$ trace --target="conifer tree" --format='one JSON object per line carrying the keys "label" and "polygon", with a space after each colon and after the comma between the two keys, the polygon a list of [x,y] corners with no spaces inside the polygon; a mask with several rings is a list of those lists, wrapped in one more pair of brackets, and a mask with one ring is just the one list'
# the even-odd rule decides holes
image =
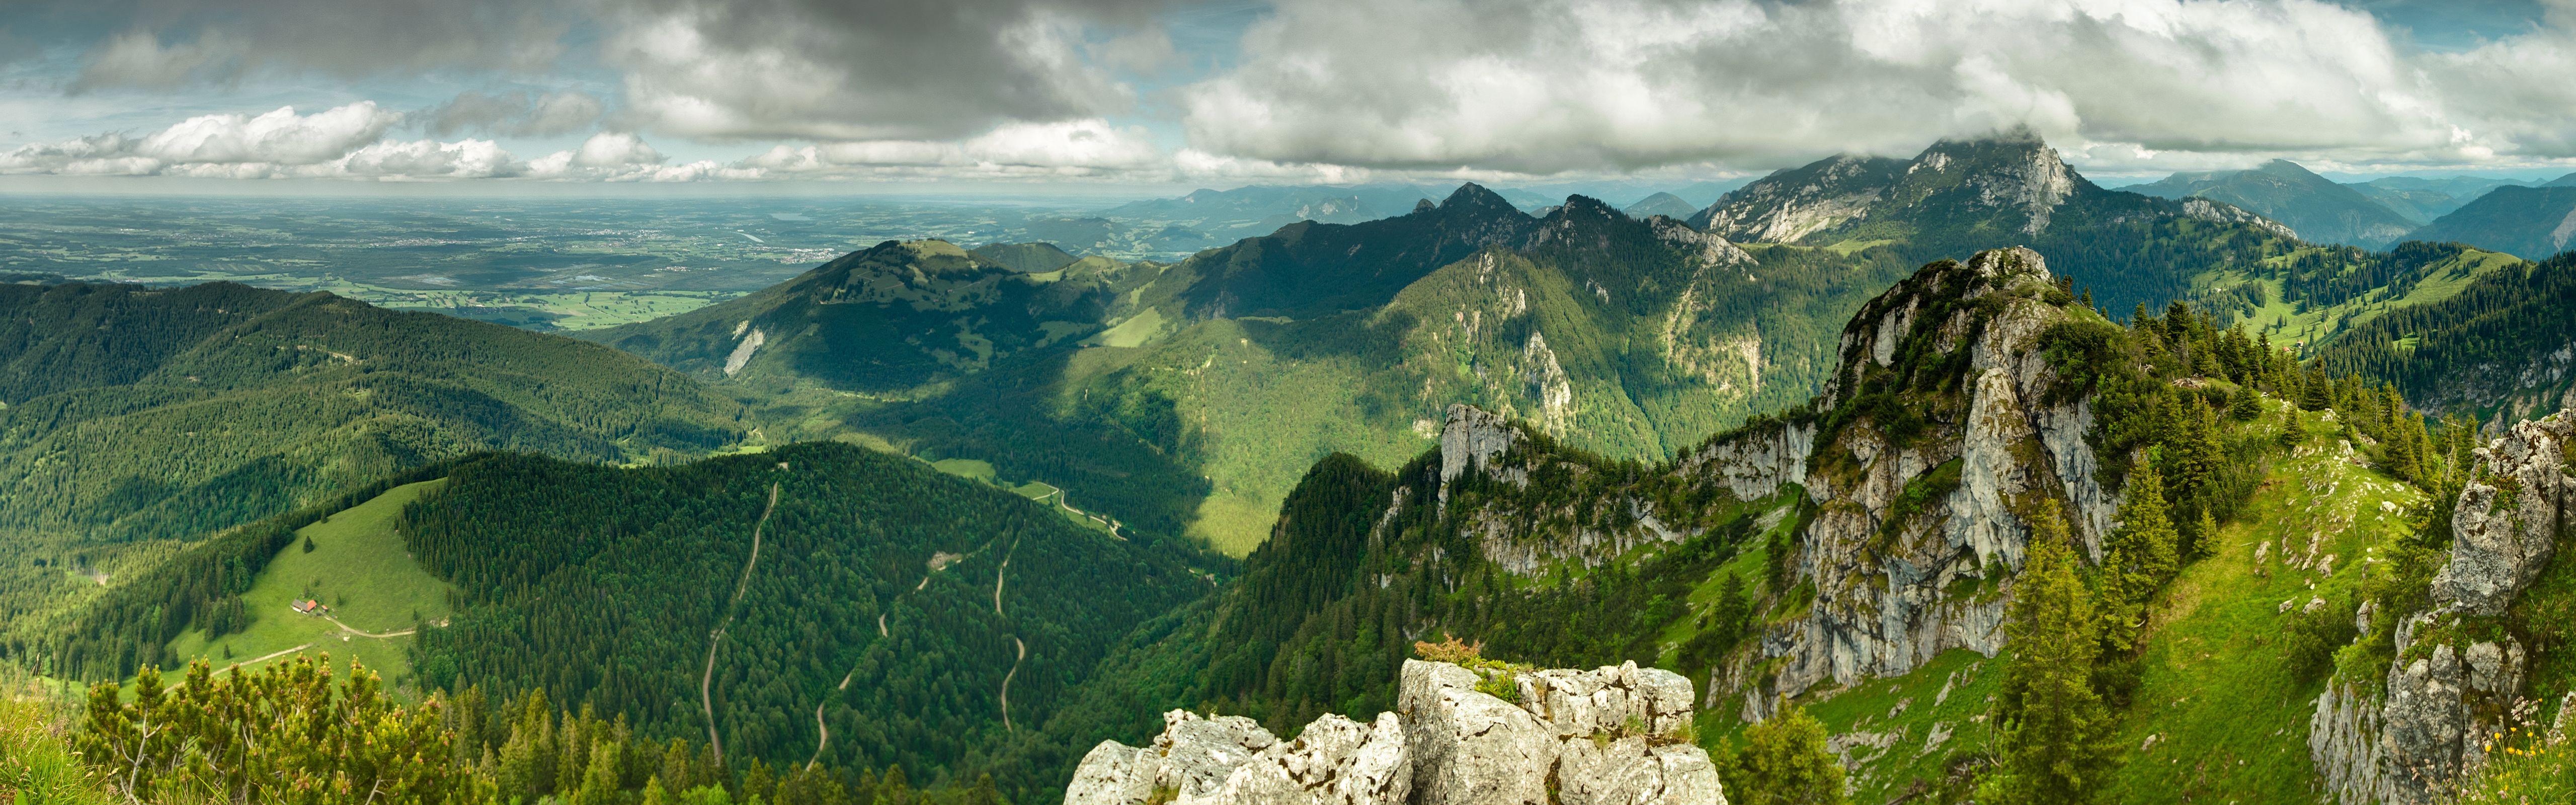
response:
{"label": "conifer tree", "polygon": [[1746,746],[1740,751],[1724,746],[1715,759],[1729,802],[1741,805],[1840,805],[1843,801],[1843,767],[1826,746],[1827,733],[1823,725],[1801,707],[1784,706],[1781,713],[1745,729]]}
{"label": "conifer tree", "polygon": [[2175,571],[2179,562],[2179,534],[2171,521],[2161,478],[2151,462],[2140,462],[2129,476],[2118,515],[2119,523],[2105,539],[2103,567],[2099,580],[2102,600],[2099,606],[2104,622],[2104,642],[2117,650],[2130,650],[2141,612],[2152,595]]}
{"label": "conifer tree", "polygon": [[2077,564],[2058,505],[2051,499],[2034,525],[2030,554],[2019,575],[2006,629],[2014,653],[2003,683],[2000,773],[1993,782],[2001,801],[2031,805],[2086,802],[2098,791],[2112,750],[2106,742],[2112,721],[2091,679],[2100,644],[2095,629],[2093,603],[2077,573]]}
{"label": "conifer tree", "polygon": [[2251,421],[2258,418],[2262,412],[2259,395],[2250,384],[2239,388],[2230,401],[2230,416],[2239,421]]}

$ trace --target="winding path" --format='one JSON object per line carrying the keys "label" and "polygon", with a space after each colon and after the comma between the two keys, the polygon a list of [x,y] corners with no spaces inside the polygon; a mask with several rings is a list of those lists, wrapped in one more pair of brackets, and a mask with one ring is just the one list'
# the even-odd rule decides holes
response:
{"label": "winding path", "polygon": [[1015,635],[1013,639],[1017,648],[1017,655],[1013,666],[1007,674],[1002,683],[1000,693],[1000,698],[1001,713],[1004,719],[1007,731],[1016,732],[1010,717],[1008,698],[1008,688],[1026,654],[1025,644]]}
{"label": "winding path", "polygon": [[412,635],[416,633],[416,629],[407,629],[385,633],[371,633],[348,625],[332,616],[324,615],[323,618],[338,626],[346,632],[360,636],[372,638],[383,639]]}
{"label": "winding path", "polygon": [[[1009,714],[1008,689],[1026,655],[1025,643],[1018,636],[1012,635],[1018,653],[1013,664],[1002,682],[999,693],[1000,710],[1005,722],[1006,731],[1016,732]],[[1002,606],[1002,595],[1008,564],[1016,549],[1017,542],[1015,541],[997,568],[994,606],[997,618],[1007,619]]]}
{"label": "winding path", "polygon": [[[750,554],[729,604],[725,618],[711,633],[710,645],[701,682],[702,710],[706,720],[710,746],[716,759],[721,763],[723,750],[713,718],[711,691],[712,671],[718,649],[747,589],[747,584],[759,558],[762,532],[776,505],[780,487],[775,481],[769,493],[767,504],[761,517],[755,526]],[[818,725],[821,714],[818,707]]]}
{"label": "winding path", "polygon": [[1119,533],[1119,524],[1103,515],[1096,515],[1070,506],[1066,501],[1065,490],[1039,480],[1030,482],[1050,489],[1048,493],[1032,499],[1043,504],[1050,499],[1065,511],[1089,520],[1107,529],[1110,536],[1121,541],[1128,541],[1125,537]]}
{"label": "winding path", "polygon": [[313,644],[309,642],[259,657],[234,663],[215,673],[220,674],[248,664],[261,662],[295,653],[310,648]]}

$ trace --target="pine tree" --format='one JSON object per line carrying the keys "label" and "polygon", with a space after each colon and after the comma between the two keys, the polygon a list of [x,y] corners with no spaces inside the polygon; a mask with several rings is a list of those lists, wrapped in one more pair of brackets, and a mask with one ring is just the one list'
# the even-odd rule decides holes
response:
{"label": "pine tree", "polygon": [[2230,416],[2239,421],[2251,421],[2260,417],[2262,410],[2259,395],[2249,384],[2239,388],[2230,401]]}
{"label": "pine tree", "polygon": [[2283,450],[2293,450],[2306,441],[2305,428],[2296,410],[2286,410],[2282,418],[2279,442]]}
{"label": "pine tree", "polygon": [[648,778],[641,794],[641,805],[671,805],[671,800],[658,776]]}
{"label": "pine tree", "polygon": [[2093,603],[2076,571],[2076,560],[2058,507],[2052,498],[2034,525],[2031,553],[2019,575],[2006,629],[2014,653],[2004,679],[2001,774],[1996,782],[2001,800],[2014,803],[2074,803],[2088,801],[2098,790],[2111,753],[2107,741],[2111,720],[2091,678],[2100,643],[2095,633]]}
{"label": "pine tree", "polygon": [[2300,406],[2306,410],[2313,411],[2324,410],[2333,406],[2334,399],[2332,382],[2318,370],[2310,369],[2304,375],[2302,382],[2302,394]]}
{"label": "pine tree", "polygon": [[1783,711],[1745,730],[1746,747],[1739,752],[1725,746],[1715,759],[1729,802],[1741,805],[1838,805],[1843,802],[1843,767],[1826,748],[1827,733],[1823,725],[1800,707],[1784,707]]}
{"label": "pine tree", "polygon": [[579,786],[570,799],[572,805],[614,805],[620,801],[620,770],[622,766],[619,747],[614,741],[596,741]]}
{"label": "pine tree", "polygon": [[980,776],[979,780],[965,795],[964,805],[1002,805],[1002,800],[989,773]]}

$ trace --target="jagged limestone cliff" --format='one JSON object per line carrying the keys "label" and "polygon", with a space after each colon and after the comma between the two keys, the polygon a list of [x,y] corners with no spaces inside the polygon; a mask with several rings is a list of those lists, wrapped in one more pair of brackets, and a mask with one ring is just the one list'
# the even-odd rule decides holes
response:
{"label": "jagged limestone cliff", "polygon": [[1166,729],[1146,748],[1104,741],[1085,756],[1065,796],[1066,805],[1139,805],[1150,801],[1187,805],[1469,805],[1724,805],[1726,799],[1707,753],[1685,740],[1692,718],[1693,689],[1687,680],[1669,671],[1626,665],[1588,670],[1514,670],[1491,663],[1472,669],[1449,663],[1408,660],[1402,667],[1398,711],[1380,713],[1368,724],[1326,713],[1289,740],[1280,740],[1246,717],[1203,717],[1180,709],[1165,714]]}
{"label": "jagged limestone cliff", "polygon": [[2381,679],[2337,679],[2316,702],[2309,741],[2311,756],[2331,792],[2346,805],[2441,802],[2453,784],[2483,761],[2485,744],[2523,700],[2531,658],[2507,612],[2519,595],[2540,575],[2571,530],[2570,506],[2576,506],[2576,476],[2570,476],[2570,449],[2576,447],[2576,412],[2562,411],[2544,419],[2522,422],[2477,452],[2476,472],[2459,496],[2451,522],[2454,540],[2448,562],[2431,583],[2431,608],[2417,613],[2397,613],[2396,656]]}
{"label": "jagged limestone cliff", "polygon": [[[1814,406],[1822,419],[1802,485],[1818,512],[1797,541],[1800,576],[1814,587],[1815,602],[1809,616],[1765,635],[1761,651],[1770,679],[1743,679],[1749,716],[1777,694],[1796,694],[1824,681],[1847,685],[1863,677],[1905,673],[1946,649],[1967,648],[1991,655],[2000,647],[2007,581],[2024,557],[2030,516],[2048,499],[2057,499],[2083,545],[2097,555],[2116,502],[2096,478],[2099,464],[2084,437],[2093,424],[2089,400],[2059,390],[2061,379],[2037,347],[2048,328],[2092,313],[2071,307],[2036,253],[2014,249],[1983,252],[1965,264],[1937,263],[1872,301],[1844,330],[1840,373]],[[1778,464],[1757,451],[1738,463],[1713,461],[1710,470],[1731,477],[1764,477]]]}
{"label": "jagged limestone cliff", "polygon": [[[1795,540],[1796,577],[1813,602],[1806,615],[1763,633],[1759,650],[1711,680],[1711,692],[1742,690],[1746,718],[1762,716],[1769,701],[1829,682],[1844,686],[1863,678],[1906,673],[1946,649],[1969,648],[1991,656],[2000,648],[2006,589],[2026,550],[2028,517],[2055,498],[2082,544],[2097,557],[2117,500],[2099,479],[2100,462],[2085,438],[2094,425],[2091,403],[2050,365],[2039,344],[2051,327],[2098,315],[2073,304],[2035,252],[2010,248],[1932,264],[1869,303],[1843,331],[1838,375],[1808,409],[1722,435],[1682,457],[1671,471],[1682,486],[1717,485],[1736,501],[1756,501],[1800,489],[1811,516]],[[1591,568],[1650,542],[1683,543],[1691,532],[1667,525],[1644,499],[1609,503],[1629,511],[1610,527],[1534,528],[1553,514],[1518,505],[1486,504],[1463,520],[1487,559],[1524,576],[1563,560]],[[1544,451],[1512,451],[1522,432],[1502,416],[1454,405],[1442,434],[1441,495],[1471,470],[1524,490],[1556,460]]]}

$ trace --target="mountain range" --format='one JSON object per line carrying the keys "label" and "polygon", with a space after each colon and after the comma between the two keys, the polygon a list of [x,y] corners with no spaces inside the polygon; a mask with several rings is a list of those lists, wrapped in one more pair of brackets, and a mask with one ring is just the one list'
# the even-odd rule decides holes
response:
{"label": "mountain range", "polygon": [[[1578,195],[1533,218],[1500,194],[1472,185],[1399,215],[1349,224],[1302,221],[1170,264],[1086,260],[1014,266],[993,245],[968,253],[938,242],[884,243],[747,298],[589,336],[779,406],[781,438],[820,438],[851,431],[930,459],[986,463],[1010,483],[1049,483],[1132,527],[1195,537],[1240,554],[1265,537],[1270,515],[1303,468],[1337,449],[1380,462],[1400,461],[1428,438],[1444,404],[1466,400],[1533,421],[1571,444],[1618,458],[1662,460],[1701,435],[1815,391],[1834,344],[1832,323],[1909,266],[1994,245],[2027,244],[2107,311],[2190,298],[2265,325],[2282,341],[2322,341],[2392,305],[2436,301],[2511,261],[2455,250],[2398,259],[2304,244],[2279,223],[2205,196],[2166,199],[2099,188],[2070,169],[2035,135],[1938,143],[1910,160],[1840,156],[1759,179],[1679,222],[1656,223]],[[1193,194],[1208,205],[1255,197]]]}
{"label": "mountain range", "polygon": [[2338,184],[2289,161],[2274,159],[2252,170],[2176,174],[2158,182],[2128,187],[2132,191],[2165,198],[2201,197],[2225,202],[2284,223],[2310,242],[2354,245],[2377,248],[2395,241],[2425,222],[2410,219],[2354,187]]}
{"label": "mountain range", "polygon": [[[257,667],[319,647],[364,659],[397,695],[453,708],[403,721],[444,752],[412,757],[478,799],[650,800],[647,780],[698,780],[781,804],[932,783],[961,801],[1053,801],[1100,752],[1230,724],[1173,711],[1242,715],[1270,732],[1399,713],[1417,766],[1484,757],[1539,785],[1583,752],[1697,745],[1737,799],[1767,797],[1746,756],[1785,722],[1816,725],[1800,755],[1858,798],[1965,800],[2050,773],[2107,802],[2389,800],[2474,773],[2467,745],[2422,738],[2493,733],[2517,696],[2545,705],[2576,678],[2557,656],[2576,571],[2523,542],[2556,534],[2569,492],[2564,418],[2526,424],[2570,403],[2569,256],[2529,262],[2481,241],[2323,245],[2248,207],[2355,191],[2289,167],[2211,178],[2176,199],[2099,188],[2028,132],[1938,143],[1909,159],[1840,155],[1749,182],[1696,211],[1671,194],[1620,207],[1578,194],[1540,209],[1475,184],[1347,224],[1300,218],[1168,264],[1080,256],[1053,243],[881,242],[739,299],[574,339],[238,285],[0,284],[0,471],[15,479],[0,530],[12,549],[0,653],[52,679],[106,682],[82,716],[92,737],[156,723],[148,666]],[[1423,737],[1422,659],[1468,672],[1442,704],[1510,720],[1570,673],[1688,685],[1689,728],[1577,719],[1596,731],[1549,736],[1546,755],[1484,755],[1471,734]],[[2523,232],[2547,218],[2551,188],[2499,188],[2441,218]],[[202,672],[171,700],[301,689]],[[1194,203],[1244,216],[1279,198],[1215,193]],[[1133,792],[1220,796],[1214,773]],[[208,769],[149,741],[173,781]],[[1234,747],[1276,761],[1323,744]],[[1319,189],[1311,211],[1342,216],[1337,189]]]}

